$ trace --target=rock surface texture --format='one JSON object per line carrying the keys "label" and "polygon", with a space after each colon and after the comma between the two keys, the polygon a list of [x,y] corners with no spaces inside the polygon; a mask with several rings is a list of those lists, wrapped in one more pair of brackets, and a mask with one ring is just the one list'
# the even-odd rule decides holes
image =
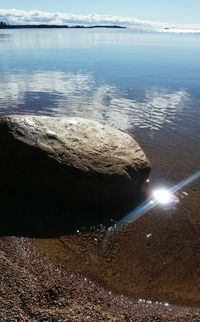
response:
{"label": "rock surface texture", "polygon": [[78,118],[64,118],[40,116],[5,116],[0,118],[0,158],[1,180],[1,189],[11,191],[22,191],[32,195],[37,194],[46,195],[81,205],[92,205],[98,208],[114,205],[118,206],[132,203],[134,194],[147,177],[150,170],[150,164],[142,149],[131,136],[118,130],[91,120]]}

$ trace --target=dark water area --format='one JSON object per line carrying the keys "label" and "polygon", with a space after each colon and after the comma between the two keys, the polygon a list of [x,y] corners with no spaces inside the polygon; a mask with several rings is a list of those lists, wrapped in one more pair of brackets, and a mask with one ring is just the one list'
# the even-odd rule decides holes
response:
{"label": "dark water area", "polygon": [[[90,118],[114,126],[134,136],[145,151],[151,162],[150,190],[159,187],[170,188],[200,170],[200,39],[198,34],[143,33],[127,30],[0,30],[0,114],[29,114],[59,116],[74,116]],[[164,296],[177,302],[196,303],[199,293],[190,289],[191,280],[196,281],[198,276],[196,270],[199,253],[199,225],[200,183],[197,179],[176,193],[179,202],[171,208],[156,207],[144,216],[109,239],[108,248],[103,252],[103,232],[97,233],[95,229],[83,236],[78,233],[61,243],[73,243],[72,248],[59,249],[61,262],[70,266],[70,269],[83,273],[99,281],[108,288],[112,288],[117,292],[138,296],[142,294],[149,297]],[[38,241],[40,247],[52,256],[52,247],[61,247],[56,240],[49,245],[49,241]],[[190,277],[182,295],[181,290],[189,273]],[[156,273],[155,266],[160,274],[159,282],[154,281]],[[172,290],[175,283],[179,289]],[[137,287],[132,286],[137,280]],[[113,275],[109,273],[112,269]]]}

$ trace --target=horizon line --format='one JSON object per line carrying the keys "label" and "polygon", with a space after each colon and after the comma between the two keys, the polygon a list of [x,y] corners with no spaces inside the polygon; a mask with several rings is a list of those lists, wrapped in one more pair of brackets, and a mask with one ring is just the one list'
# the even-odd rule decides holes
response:
{"label": "horizon line", "polygon": [[93,13],[85,15],[75,14],[70,13],[66,12],[59,12],[57,11],[53,12],[37,10],[36,9],[32,10],[5,9],[0,9],[0,21],[4,21],[8,24],[15,25],[38,25],[42,24],[49,25],[66,25],[70,26],[75,25],[83,25],[87,26],[96,25],[120,25],[118,26],[134,29],[140,31],[168,31],[166,30],[181,32],[200,32],[200,24],[182,24],[154,21],[144,20],[132,17],[120,16]]}

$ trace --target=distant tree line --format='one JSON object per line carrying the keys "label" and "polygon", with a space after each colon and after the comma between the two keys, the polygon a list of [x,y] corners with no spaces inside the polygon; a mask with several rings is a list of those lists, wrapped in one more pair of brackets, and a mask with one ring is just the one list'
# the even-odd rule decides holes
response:
{"label": "distant tree line", "polygon": [[7,26],[6,22],[0,21],[0,28],[5,28]]}
{"label": "distant tree line", "polygon": [[122,26],[116,25],[94,25],[90,26],[78,25],[71,26],[65,25],[51,25],[41,24],[37,25],[33,24],[25,25],[12,25],[5,23],[7,22],[0,21],[0,29],[6,28],[13,29],[30,28],[127,28]]}

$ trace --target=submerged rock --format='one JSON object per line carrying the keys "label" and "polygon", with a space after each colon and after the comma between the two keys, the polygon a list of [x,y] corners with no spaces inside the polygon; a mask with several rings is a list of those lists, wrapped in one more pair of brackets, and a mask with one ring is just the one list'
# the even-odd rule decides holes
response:
{"label": "submerged rock", "polygon": [[64,200],[75,206],[93,207],[97,209],[122,206],[129,207],[134,199],[134,195],[148,176],[150,169],[150,164],[142,149],[131,136],[118,130],[91,120],[79,118],[51,117],[41,116],[8,116],[0,118],[0,151],[1,189],[8,190],[10,194],[21,191],[36,197],[44,195],[57,200]]}

